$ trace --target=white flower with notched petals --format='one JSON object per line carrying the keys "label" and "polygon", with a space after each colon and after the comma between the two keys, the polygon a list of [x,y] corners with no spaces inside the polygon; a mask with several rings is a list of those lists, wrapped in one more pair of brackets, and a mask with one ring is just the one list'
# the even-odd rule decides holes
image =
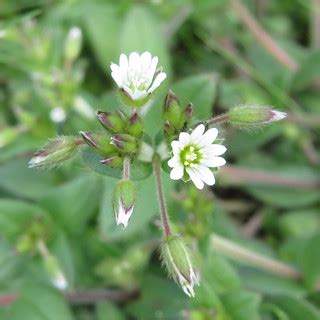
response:
{"label": "white flower with notched petals", "polygon": [[152,57],[151,52],[145,52],[140,55],[136,52],[132,52],[129,56],[129,58],[124,54],[120,54],[119,65],[112,63],[111,66],[112,74],[111,72],[112,77],[119,87],[120,89],[124,90],[125,94],[133,100],[136,101],[145,99],[149,95],[154,92],[154,90],[158,88],[162,82],[166,77],[166,73],[162,72],[161,69],[157,69],[158,60],[158,56]]}
{"label": "white flower with notched petals", "polygon": [[213,168],[223,166],[226,162],[224,158],[220,157],[226,150],[225,146],[218,144],[212,144],[217,137],[219,131],[215,128],[211,128],[205,132],[205,126],[200,123],[191,134],[182,131],[179,136],[179,140],[176,140],[171,143],[173,156],[168,162],[168,164],[172,169],[169,177],[174,180],[178,180],[188,175],[198,189],[202,189],[205,184],[210,185],[214,185],[215,181],[214,175],[209,168]]}

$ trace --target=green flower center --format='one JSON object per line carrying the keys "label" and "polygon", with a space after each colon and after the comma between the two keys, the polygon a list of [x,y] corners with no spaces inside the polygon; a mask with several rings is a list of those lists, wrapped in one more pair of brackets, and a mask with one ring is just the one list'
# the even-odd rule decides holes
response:
{"label": "green flower center", "polygon": [[184,148],[180,153],[180,159],[182,164],[186,167],[195,167],[199,164],[201,159],[202,159],[202,150],[197,147],[198,146],[192,145],[188,145],[184,147]]}

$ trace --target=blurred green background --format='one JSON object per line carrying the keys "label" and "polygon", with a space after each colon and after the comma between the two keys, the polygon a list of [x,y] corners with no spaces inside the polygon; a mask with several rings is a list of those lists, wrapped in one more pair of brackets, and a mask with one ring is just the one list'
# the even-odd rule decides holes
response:
{"label": "blurred green background", "polygon": [[[246,1],[202,0],[107,1],[89,0],[0,0],[0,319],[21,320],[117,320],[125,319],[256,320],[320,320],[319,276],[320,272],[320,177],[319,171],[320,95],[320,0],[250,0]],[[196,297],[190,300],[175,283],[167,277],[159,262],[158,245],[161,234],[158,228],[158,214],[153,177],[138,183],[138,203],[127,230],[116,227],[111,206],[111,195],[116,180],[92,172],[78,159],[54,171],[27,169],[28,162],[35,150],[57,134],[75,135],[80,130],[101,130],[95,118],[95,110],[113,110],[120,105],[110,74],[110,62],[118,62],[119,54],[147,50],[159,57],[160,63],[168,76],[146,117],[146,126],[151,136],[159,130],[159,118],[165,94],[170,87],[184,104],[192,101],[197,119],[205,119],[219,114],[240,103],[264,104],[289,113],[286,120],[268,127],[250,132],[221,127],[229,165],[220,170],[214,189],[200,192],[190,184],[173,184],[164,173],[170,215],[178,233],[182,234],[194,251],[195,260],[201,272],[201,286],[196,288]],[[213,243],[212,234],[221,236],[262,256],[275,258],[297,270],[296,279],[267,272],[225,256]],[[71,60],[67,52],[69,30],[76,25],[82,32],[81,50]],[[69,285],[64,294],[53,286],[57,270],[65,275]],[[40,236],[48,251],[41,250],[31,240]],[[54,121],[57,110],[66,118],[64,122]]]}

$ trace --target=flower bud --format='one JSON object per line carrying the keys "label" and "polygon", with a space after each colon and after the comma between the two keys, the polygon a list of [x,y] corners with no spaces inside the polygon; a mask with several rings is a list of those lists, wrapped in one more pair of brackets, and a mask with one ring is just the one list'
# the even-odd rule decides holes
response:
{"label": "flower bud", "polygon": [[124,131],[126,124],[121,113],[120,112],[116,113],[105,112],[101,111],[97,111],[97,116],[99,121],[105,129],[106,129],[111,133],[120,133]]}
{"label": "flower bud", "polygon": [[166,97],[164,106],[163,117],[165,121],[166,122],[167,122],[173,127],[179,130],[180,130],[181,110],[179,101],[172,91],[170,91]]}
{"label": "flower bud", "polygon": [[68,284],[67,280],[56,257],[48,253],[44,258],[44,263],[53,285],[58,289],[63,290],[67,288]]}
{"label": "flower bud", "polygon": [[100,154],[104,156],[107,156],[116,152],[116,148],[110,142],[110,136],[107,135],[102,133],[88,132],[79,131],[83,139],[88,145],[92,147]]}
{"label": "flower bud", "polygon": [[59,165],[68,160],[74,157],[78,150],[79,144],[80,146],[79,140],[74,137],[68,136],[60,136],[51,140],[39,151],[35,153],[33,157],[29,162],[29,168],[38,167],[46,168],[50,168]]}
{"label": "flower bud", "polygon": [[79,55],[81,50],[82,44],[82,32],[80,28],[76,27],[73,27],[69,30],[65,43],[64,53],[66,60],[70,61],[74,61]]}
{"label": "flower bud", "polygon": [[117,155],[115,155],[110,157],[109,157],[102,160],[100,162],[105,165],[115,168],[123,167],[122,166],[123,162],[123,158]]}
{"label": "flower bud", "polygon": [[130,180],[120,180],[117,184],[114,190],[113,199],[113,208],[116,220],[117,225],[122,224],[126,228],[134,208],[136,197],[136,189],[134,183]]}
{"label": "flower bud", "polygon": [[272,123],[283,119],[286,117],[286,113],[270,109],[271,108],[260,106],[262,107],[251,105],[245,105],[243,106],[239,106],[232,108],[228,114],[228,120],[232,125],[246,128],[255,127]]}
{"label": "flower bud", "polygon": [[189,255],[188,249],[185,245],[182,239],[178,236],[173,235],[166,238],[163,242],[161,248],[161,254],[162,260],[169,274],[182,288],[185,293],[190,297],[194,297],[194,285],[199,285],[199,280],[197,275],[192,266]]}
{"label": "flower bud", "polygon": [[138,150],[138,143],[136,138],[130,135],[126,134],[115,134],[115,135],[111,137],[111,144],[115,146],[119,151],[126,153],[132,153]]}
{"label": "flower bud", "polygon": [[134,112],[130,118],[129,117],[129,121],[127,129],[127,133],[133,136],[138,138],[142,135],[143,131],[143,123],[137,112]]}

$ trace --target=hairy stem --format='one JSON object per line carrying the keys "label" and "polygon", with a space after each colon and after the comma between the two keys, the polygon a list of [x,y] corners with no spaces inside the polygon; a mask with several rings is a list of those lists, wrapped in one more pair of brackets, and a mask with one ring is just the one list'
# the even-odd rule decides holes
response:
{"label": "hairy stem", "polygon": [[272,258],[266,257],[260,254],[250,250],[242,247],[235,243],[216,234],[211,235],[211,241],[213,246],[216,251],[225,256],[232,259],[271,273],[280,276],[291,279],[298,280],[302,278],[301,272],[290,266],[276,260]]}
{"label": "hairy stem", "polygon": [[130,179],[130,175],[131,163],[130,158],[127,156],[125,156],[123,163],[123,179],[127,180]]}
{"label": "hairy stem", "polygon": [[217,124],[219,124],[227,122],[229,119],[229,115],[227,114],[222,114],[224,115],[220,115],[215,117],[214,118],[207,121],[206,124],[209,126]]}
{"label": "hairy stem", "polygon": [[166,237],[170,236],[172,234],[169,222],[169,218],[165,199],[162,181],[161,174],[161,160],[159,155],[155,154],[153,158],[153,168],[155,176],[156,181],[156,185],[158,197],[159,206],[162,224],[164,233]]}

